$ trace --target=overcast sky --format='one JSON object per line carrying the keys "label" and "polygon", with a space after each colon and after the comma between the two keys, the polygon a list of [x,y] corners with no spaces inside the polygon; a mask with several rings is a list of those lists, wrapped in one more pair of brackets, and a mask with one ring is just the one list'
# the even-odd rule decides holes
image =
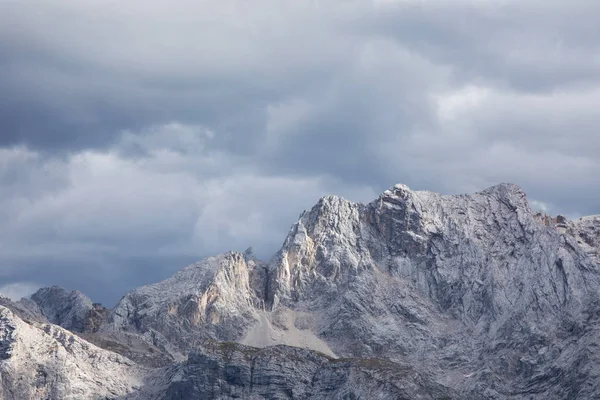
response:
{"label": "overcast sky", "polygon": [[600,212],[600,2],[591,0],[547,1],[376,0],[346,1],[290,0],[216,1],[0,0],[0,292],[15,297],[28,294],[38,287],[55,284],[81,291],[111,307],[130,288],[165,278],[192,261],[221,252],[253,246],[258,256],[267,259],[279,248],[292,222],[323,195],[334,194],[365,203],[396,182],[444,193],[474,192],[503,181],[524,187],[534,207],[575,217]]}

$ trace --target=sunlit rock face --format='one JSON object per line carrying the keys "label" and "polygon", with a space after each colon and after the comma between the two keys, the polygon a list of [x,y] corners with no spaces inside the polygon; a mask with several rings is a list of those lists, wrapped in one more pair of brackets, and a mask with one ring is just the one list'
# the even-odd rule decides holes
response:
{"label": "sunlit rock face", "polygon": [[187,267],[165,281],[139,288],[125,295],[113,310],[106,325],[100,330],[109,331],[122,331],[139,333],[155,344],[164,348],[176,355],[183,355],[206,339],[229,341],[239,339],[256,320],[256,311],[263,308],[262,294],[265,270],[264,265],[258,261],[235,252],[231,252],[207,259]]}
{"label": "sunlit rock face", "polygon": [[256,259],[250,251],[225,253],[190,265],[167,280],[131,291],[111,311],[92,304],[85,296],[57,288],[44,289],[27,301],[5,304],[23,318],[39,323],[50,322],[69,329],[95,344],[128,357],[145,376],[139,389],[125,391],[130,398],[369,398],[368,393],[376,393],[378,398],[544,399],[549,398],[589,399],[600,395],[600,362],[596,349],[600,339],[599,261],[600,219],[596,216],[576,220],[531,213],[524,190],[512,184],[501,184],[471,195],[442,195],[395,185],[368,204],[354,203],[331,195],[322,199],[293,225],[281,248],[268,263]]}
{"label": "sunlit rock face", "polygon": [[64,400],[118,398],[139,389],[147,372],[132,361],[115,353],[101,349],[81,339],[71,332],[53,324],[26,323],[7,308],[0,306],[0,398],[8,400],[43,399],[66,399]]}

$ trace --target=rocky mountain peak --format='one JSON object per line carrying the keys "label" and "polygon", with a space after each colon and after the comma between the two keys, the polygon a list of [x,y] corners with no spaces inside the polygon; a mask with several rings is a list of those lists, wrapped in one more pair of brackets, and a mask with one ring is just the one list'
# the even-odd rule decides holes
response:
{"label": "rocky mountain peak", "polygon": [[481,192],[481,194],[490,196],[498,201],[511,206],[516,210],[519,210],[526,213],[531,213],[531,211],[527,196],[524,190],[519,185],[508,183],[503,183],[491,187]]}
{"label": "rocky mountain peak", "polygon": [[314,207],[309,211],[303,213],[297,223],[292,227],[292,231],[304,231],[316,234],[325,233],[332,228],[332,233],[339,232],[341,228],[338,224],[343,222],[349,215],[355,204],[343,198],[336,196],[327,196],[320,199]]}
{"label": "rocky mountain peak", "polygon": [[246,261],[250,260],[255,259],[255,254],[254,256],[253,248],[252,247],[248,247],[244,252],[243,254]]}
{"label": "rocky mountain peak", "polygon": [[510,197],[514,197],[521,198],[526,197],[526,194],[522,187],[516,184],[503,182],[492,186],[480,192],[483,193],[496,193],[501,196]]}
{"label": "rocky mountain peak", "polygon": [[[480,337],[502,330],[514,330],[512,316],[523,315],[525,325],[547,326],[547,316],[573,312],[600,282],[595,268],[572,239],[538,224],[533,217],[524,191],[517,185],[501,184],[471,195],[445,195],[424,191],[414,191],[403,185],[397,185],[385,191],[377,200],[365,205],[331,197],[322,199],[311,211],[304,213],[291,230],[281,250],[270,264],[270,294],[274,306],[308,310],[329,318],[317,328],[324,335],[337,338],[345,349],[355,347],[354,352],[378,355],[375,342],[366,351],[364,343],[384,334],[359,316],[364,314],[385,316],[396,336],[410,338],[421,337],[424,343],[428,335],[411,328],[416,321],[426,325],[436,324],[433,314],[444,315],[480,332]],[[334,315],[349,311],[358,325],[350,327]],[[388,297],[394,290],[405,294],[403,300]],[[414,353],[417,347],[405,343],[403,352]],[[407,313],[392,317],[391,308]],[[344,332],[352,332],[352,338],[340,339]],[[344,350],[333,345],[333,352],[344,354]],[[395,345],[389,343],[383,346],[390,352]],[[396,325],[404,318],[407,325]]]}
{"label": "rocky mountain peak", "polygon": [[177,356],[206,339],[233,340],[238,339],[244,332],[245,327],[254,319],[252,310],[264,308],[265,274],[265,266],[259,261],[238,252],[228,252],[215,257],[211,257],[186,267],[165,281],[139,288],[125,295],[112,311],[104,331],[123,331],[140,333],[152,343]]}
{"label": "rocky mountain peak", "polygon": [[405,199],[409,197],[413,192],[407,185],[403,184],[396,184],[384,191],[379,197],[379,199],[391,197],[403,198]]}
{"label": "rocky mountain peak", "polygon": [[38,306],[43,316],[47,318],[50,322],[63,327],[67,329],[80,332],[84,330],[87,318],[93,308],[92,301],[82,293],[76,290],[69,292],[58,286],[51,286],[53,287],[41,288],[30,297]]}

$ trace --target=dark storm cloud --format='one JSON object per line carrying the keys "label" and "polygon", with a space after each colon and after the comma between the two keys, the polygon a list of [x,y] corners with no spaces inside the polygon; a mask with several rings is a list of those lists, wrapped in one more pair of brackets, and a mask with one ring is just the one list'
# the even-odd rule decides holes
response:
{"label": "dark storm cloud", "polygon": [[[243,21],[245,10],[227,10],[228,6],[200,5],[185,1],[182,9],[166,7],[159,3],[132,3],[126,7],[116,7],[98,2],[90,2],[85,6],[60,2],[55,5],[41,1],[27,4],[7,3],[1,20],[3,40],[0,85],[9,96],[3,97],[3,116],[8,132],[1,137],[5,145],[24,143],[40,150],[49,147],[53,149],[100,147],[111,143],[121,129],[134,129],[171,120],[195,122],[217,127],[222,133],[236,135],[236,140],[226,140],[226,144],[234,147],[259,134],[264,124],[261,112],[270,102],[313,86],[322,87],[321,79],[329,79],[336,71],[322,68],[339,61],[334,54],[343,52],[329,46],[323,51],[313,48],[311,41],[320,33],[304,34],[300,25],[287,36],[288,28],[263,13],[268,9],[292,12],[273,3],[248,12],[248,17],[256,20]],[[295,46],[288,45],[289,39],[295,40]]]}
{"label": "dark storm cloud", "polygon": [[36,0],[27,2],[7,1],[0,5],[0,221],[0,290],[15,295],[38,285],[58,284],[80,288],[103,301],[112,302],[126,289],[164,277],[191,260],[231,249],[243,250],[251,244],[263,259],[274,253],[298,213],[329,192],[366,202],[392,183],[403,182],[414,188],[454,193],[475,191],[506,180],[524,186],[534,206],[573,216],[600,212],[598,115],[596,109],[600,99],[600,6],[591,2],[487,1],[357,1],[343,2],[259,1],[183,2],[135,1],[119,4],[96,0],[77,2]]}

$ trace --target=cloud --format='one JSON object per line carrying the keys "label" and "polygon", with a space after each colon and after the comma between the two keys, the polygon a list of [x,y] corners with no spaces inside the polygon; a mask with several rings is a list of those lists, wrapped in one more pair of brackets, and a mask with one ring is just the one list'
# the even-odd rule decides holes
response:
{"label": "cloud", "polygon": [[0,295],[10,298],[12,300],[17,301],[24,297],[27,297],[34,293],[40,286],[36,284],[28,282],[18,282],[0,286]]}
{"label": "cloud", "polygon": [[93,0],[82,2],[33,0],[3,4],[0,16],[0,148],[0,277],[5,283],[30,281],[79,288],[104,301],[112,301],[127,288],[161,278],[193,259],[234,248],[240,250],[251,245],[266,259],[275,251],[299,213],[327,193],[341,194],[353,200],[368,201],[394,182],[446,193],[472,192],[506,180],[522,185],[536,207],[567,215],[600,213],[598,117],[596,110],[600,94],[600,60],[599,5],[582,0],[561,4],[538,1],[359,1],[341,2],[259,0],[250,4],[235,0],[214,2],[183,0],[176,6],[158,1],[132,1],[122,4]]}
{"label": "cloud", "polygon": [[[318,199],[337,187],[337,192],[365,202],[376,195],[370,187],[345,185],[326,174],[307,178],[267,174],[256,168],[250,160],[237,160],[232,154],[221,154],[209,151],[204,143],[213,139],[216,135],[202,127],[170,122],[162,126],[152,126],[140,132],[123,131],[117,144],[106,150],[88,150],[75,153],[66,158],[41,160],[41,155],[35,151],[15,148],[6,151],[12,158],[8,164],[27,173],[28,180],[21,180],[11,195],[0,201],[0,206],[11,205],[11,213],[6,213],[0,233],[2,269],[0,275],[7,279],[19,279],[34,275],[63,281],[96,295],[97,274],[112,279],[113,288],[129,289],[129,282],[122,281],[128,274],[120,269],[133,259],[142,260],[153,270],[149,275],[162,277],[183,265],[156,265],[156,260],[183,259],[187,262],[234,249],[240,251],[251,245],[262,258],[268,259],[283,240],[285,232],[301,210],[312,206]],[[61,172],[57,180],[61,185],[50,190],[25,191],[34,183],[43,181],[49,170]],[[95,277],[91,282],[60,278],[60,274],[72,274],[74,269],[80,270],[76,273]],[[58,277],[44,269],[59,268]],[[140,149],[132,156],[132,148]],[[56,267],[56,261],[64,263]]]}

